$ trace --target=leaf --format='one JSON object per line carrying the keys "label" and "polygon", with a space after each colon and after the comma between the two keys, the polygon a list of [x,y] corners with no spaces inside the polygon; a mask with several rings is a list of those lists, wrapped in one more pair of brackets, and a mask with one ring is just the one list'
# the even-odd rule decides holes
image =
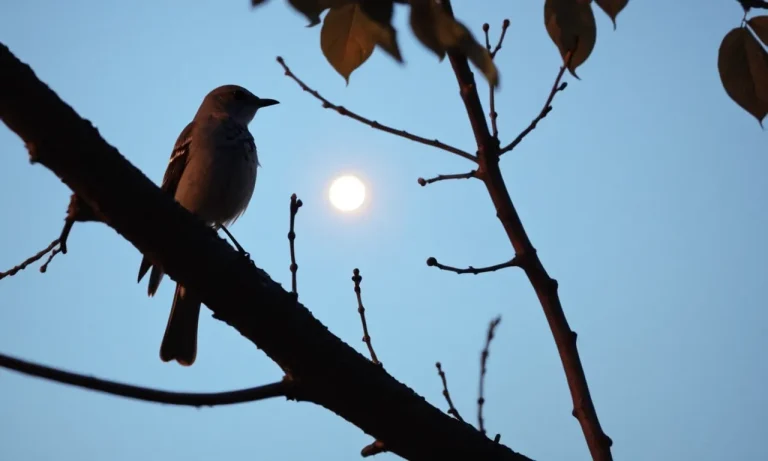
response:
{"label": "leaf", "polygon": [[616,29],[616,18],[619,13],[625,8],[629,0],[594,0],[597,4],[611,19],[613,23],[614,29]]}
{"label": "leaf", "polygon": [[723,86],[729,97],[741,107],[756,118],[762,127],[762,121],[768,113],[768,55],[748,30],[742,26],[733,29],[726,34],[721,43],[718,55],[718,68]]}
{"label": "leaf", "polygon": [[439,12],[435,7],[435,3],[431,0],[414,0],[411,5],[410,22],[411,28],[414,34],[421,43],[435,53],[442,62],[446,53],[446,48],[438,35],[438,29],[437,25]]}
{"label": "leaf", "polygon": [[752,7],[759,8],[768,9],[768,1],[762,0],[737,0],[743,8],[746,15]]}
{"label": "leaf", "polygon": [[431,50],[442,60],[448,51],[456,50],[464,54],[478,69],[482,71],[491,86],[498,86],[499,80],[498,72],[488,50],[477,42],[469,30],[445,11],[444,7],[433,0],[411,0],[411,7],[410,24],[414,34],[421,43]]}
{"label": "leaf", "polygon": [[[311,22],[306,27],[313,27],[320,24],[320,14],[327,9],[332,8],[338,8],[353,2],[355,0],[288,0],[291,5],[298,11],[308,18],[307,19]],[[262,3],[267,0],[251,0],[254,2],[254,6],[259,3]]]}
{"label": "leaf", "polygon": [[567,53],[575,48],[570,63],[569,70],[572,75],[579,78],[575,71],[579,66],[585,62],[593,50],[596,40],[596,27],[594,15],[590,5],[590,0],[546,0],[544,11],[545,24],[550,37],[558,48],[564,61]]}
{"label": "leaf", "polygon": [[351,73],[366,61],[371,55],[377,42],[376,30],[382,28],[363,13],[359,4],[354,3],[331,9],[325,17],[323,23],[320,36],[321,48],[326,58],[338,73],[343,76],[348,84]]}
{"label": "leaf", "polygon": [[748,22],[749,26],[761,41],[768,47],[768,16],[757,16],[751,18]]}
{"label": "leaf", "polygon": [[754,77],[755,86],[755,92],[758,98],[768,107],[768,54],[755,37],[751,33],[747,32],[748,37],[745,38],[745,47],[751,75]]}
{"label": "leaf", "polygon": [[370,30],[374,37],[375,42],[398,62],[402,62],[402,58],[396,38],[397,33],[391,23],[394,10],[394,5],[393,0],[362,0],[360,4],[361,10],[371,21]]}

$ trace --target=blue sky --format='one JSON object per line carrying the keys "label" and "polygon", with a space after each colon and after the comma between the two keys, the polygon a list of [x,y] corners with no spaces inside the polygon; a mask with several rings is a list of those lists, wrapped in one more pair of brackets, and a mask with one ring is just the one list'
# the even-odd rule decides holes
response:
{"label": "blue sky", "polygon": [[[388,370],[439,407],[446,408],[433,362],[442,361],[458,410],[475,422],[479,355],[489,319],[500,313],[503,319],[490,352],[485,425],[508,445],[535,459],[589,459],[553,341],[536,297],[521,271],[511,270],[475,277],[445,273],[424,265],[430,255],[451,266],[491,265],[511,258],[511,249],[480,181],[442,182],[422,189],[416,178],[467,171],[472,165],[463,159],[374,130],[326,110],[284,75],[274,57],[280,54],[300,77],[328,98],[379,121],[471,150],[473,139],[449,64],[440,62],[412,38],[403,9],[396,13],[405,67],[378,51],[345,85],[319,51],[319,28],[305,29],[306,20],[278,0],[252,12],[247,1],[181,2],[26,1],[0,3],[0,39],[139,168],[159,184],[174,141],[210,88],[233,82],[283,103],[259,113],[252,124],[263,165],[250,209],[231,229],[261,267],[286,286],[290,281],[287,233],[289,196],[295,191],[305,203],[296,221],[300,299],[336,334],[364,352],[351,278],[354,267],[362,269],[364,298],[375,349]],[[766,460],[768,316],[765,299],[768,221],[766,132],[724,93],[716,70],[720,39],[741,20],[742,10],[734,0],[633,1],[619,17],[617,32],[603,13],[597,14],[598,42],[591,57],[557,99],[551,115],[501,164],[511,195],[548,271],[559,281],[563,305],[572,327],[579,333],[579,349],[603,427],[613,440],[617,460]],[[279,368],[232,329],[202,312],[197,363],[189,369],[159,361],[158,352],[174,288],[167,278],[154,299],[135,281],[141,254],[107,226],[90,223],[74,227],[67,255],[56,258],[45,275],[32,268],[0,282],[0,352],[109,379],[172,390],[223,391],[280,379]],[[355,459],[371,438],[323,408],[279,400],[200,410],[135,402],[0,371],[0,459],[49,460]],[[502,142],[511,140],[540,109],[559,67],[559,57],[543,26],[543,1],[497,1],[454,2],[457,14],[480,37],[486,20],[496,34],[504,17],[513,22],[497,60],[503,79],[497,102]],[[7,269],[48,244],[59,232],[70,193],[47,168],[29,165],[22,141],[2,125],[0,183],[0,269]],[[331,180],[342,173],[357,173],[369,186],[369,200],[363,213],[345,215],[331,209],[326,192]]]}

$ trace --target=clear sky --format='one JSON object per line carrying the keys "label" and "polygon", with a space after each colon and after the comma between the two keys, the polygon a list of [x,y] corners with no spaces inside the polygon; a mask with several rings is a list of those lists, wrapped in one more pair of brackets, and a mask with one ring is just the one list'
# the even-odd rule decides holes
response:
{"label": "clear sky", "polygon": [[[396,13],[405,67],[378,51],[346,84],[319,52],[319,28],[305,29],[306,20],[278,0],[252,12],[247,1],[194,2],[178,0],[133,2],[10,0],[0,2],[0,39],[139,168],[159,184],[175,139],[211,88],[233,82],[282,103],[259,113],[251,126],[263,165],[249,210],[231,229],[259,265],[284,285],[290,284],[287,234],[289,198],[295,191],[305,203],[296,221],[300,299],[337,335],[364,351],[350,272],[359,266],[373,345],[388,371],[441,408],[446,408],[434,363],[442,360],[458,410],[475,422],[479,355],[489,319],[500,313],[503,319],[488,362],[486,427],[510,447],[538,460],[584,460],[589,458],[550,331],[531,287],[520,270],[508,270],[484,276],[456,276],[424,265],[430,255],[450,265],[491,265],[513,256],[483,185],[477,181],[442,182],[422,189],[416,178],[470,170],[467,160],[376,131],[325,109],[284,75],[274,57],[282,54],[293,70],[326,97],[376,120],[471,150],[473,139],[448,61],[440,63],[412,37],[403,8]],[[597,14],[598,40],[592,56],[555,101],[554,111],[502,164],[511,195],[548,271],[559,281],[564,309],[579,338],[579,347],[600,420],[613,441],[617,460],[768,460],[767,325],[768,207],[766,132],[724,93],[717,72],[717,50],[722,37],[741,20],[742,10],[734,0],[632,1],[619,17],[615,33],[605,14]],[[279,380],[281,370],[242,336],[202,311],[197,362],[190,368],[160,362],[158,351],[174,291],[167,277],[155,298],[146,297],[146,284],[135,284],[141,254],[107,226],[90,223],[74,227],[67,255],[56,258],[45,275],[34,267],[0,282],[0,352],[109,379],[172,390],[223,391]],[[371,438],[323,408],[279,400],[201,410],[136,402],[0,371],[0,460],[355,460]],[[543,1],[454,1],[457,14],[480,37],[486,20],[496,34],[505,16],[513,22],[497,60],[503,79],[497,103],[502,141],[511,140],[540,110],[561,61],[543,26]],[[3,125],[0,129],[0,197],[0,270],[5,270],[47,245],[60,231],[70,192],[48,169],[29,164],[23,143]],[[330,180],[343,173],[356,173],[369,185],[369,200],[364,211],[351,215],[333,210],[326,199]]]}

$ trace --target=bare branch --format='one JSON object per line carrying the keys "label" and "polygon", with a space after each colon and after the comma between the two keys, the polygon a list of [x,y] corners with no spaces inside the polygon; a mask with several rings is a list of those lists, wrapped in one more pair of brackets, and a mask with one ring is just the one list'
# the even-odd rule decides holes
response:
{"label": "bare branch", "polygon": [[534,130],[539,122],[548,115],[552,108],[551,104],[557,92],[565,90],[567,86],[567,82],[560,83],[565,71],[570,64],[573,54],[572,52],[568,52],[564,60],[564,64],[561,66],[554,83],[542,110],[533,120],[528,127],[521,132],[510,144],[500,149],[499,156],[514,149],[530,132]]}
{"label": "bare branch", "polygon": [[[464,54],[457,50],[449,50],[448,56],[456,78],[477,146],[479,170],[483,172],[483,179],[499,220],[539,301],[553,336],[566,377],[574,408],[572,413],[579,423],[593,459],[601,461],[612,461],[612,441],[602,428],[591,395],[576,343],[576,333],[570,329],[558,292],[558,283],[548,273],[541,262],[511,199],[499,166],[500,151],[498,141],[492,137],[479,96],[473,73]],[[453,15],[450,0],[442,0],[442,4],[448,14]]]}
{"label": "bare branch", "polygon": [[[494,49],[492,50],[489,35],[489,31],[490,27],[488,23],[483,24],[483,29],[485,37],[486,47],[492,59],[494,59],[499,50],[502,48],[502,44],[506,34],[506,32],[510,24],[509,19],[505,19],[502,24],[502,30],[498,42]],[[497,122],[498,114],[495,109],[495,88],[490,85],[489,92],[489,99],[490,109],[489,113],[492,129],[492,134],[493,138],[498,140],[498,131]]]}
{"label": "bare branch", "polygon": [[290,398],[291,380],[285,380],[266,385],[234,391],[214,393],[191,393],[166,391],[131,385],[101,379],[65,371],[0,354],[0,367],[16,371],[24,374],[78,387],[117,396],[150,402],[195,407],[227,405],[257,401],[280,396]]}
{"label": "bare branch", "polygon": [[45,273],[46,272],[49,265],[52,261],[55,256],[59,253],[62,252],[62,246],[60,245],[59,247],[55,248],[51,252],[43,265],[41,265],[40,269],[39,269],[41,273]]}
{"label": "bare branch", "polygon": [[470,274],[477,275],[483,273],[491,272],[510,267],[519,267],[520,265],[516,257],[504,263],[481,268],[475,268],[472,266],[465,268],[457,268],[439,263],[434,257],[427,258],[427,265],[431,267],[436,267],[439,269],[452,272],[459,274]]}
{"label": "bare branch", "polygon": [[383,453],[388,451],[384,443],[378,440],[377,440],[372,443],[368,445],[361,450],[361,457],[368,457]]}
{"label": "bare branch", "polygon": [[296,262],[295,251],[295,233],[294,228],[296,215],[299,209],[304,203],[299,199],[295,193],[291,195],[290,208],[290,221],[288,237],[289,242],[291,262],[290,269],[292,281],[292,293],[297,294],[297,272],[298,266]]}
{"label": "bare branch", "polygon": [[95,213],[74,194],[72,194],[68,208],[65,224],[59,237],[51,242],[47,247],[6,272],[0,272],[0,280],[6,277],[15,275],[20,271],[25,269],[31,264],[39,260],[46,255],[49,256],[39,269],[41,273],[45,273],[49,265],[58,253],[67,254],[67,240],[73,226],[74,222],[99,221]]}
{"label": "bare branch", "polygon": [[464,422],[464,419],[460,415],[458,411],[455,407],[452,401],[447,385],[447,381],[446,376],[443,370],[440,362],[436,362],[436,367],[438,371],[439,376],[442,382],[443,389],[442,393],[448,404],[449,405],[449,409],[447,413],[453,416],[460,421]]}
{"label": "bare branch", "polygon": [[355,268],[353,271],[352,281],[354,282],[354,291],[356,295],[358,303],[358,310],[361,320],[364,335],[363,336],[362,341],[366,343],[372,362],[383,367],[383,363],[379,361],[373,348],[371,338],[368,331],[366,318],[365,315],[365,310],[361,298],[361,291],[360,284],[362,280],[362,276],[360,274],[359,269]]}
{"label": "bare branch", "polygon": [[319,92],[310,88],[292,72],[285,62],[283,58],[278,56],[277,61],[285,71],[285,75],[294,80],[302,89],[310,94],[323,103],[323,108],[332,109],[340,114],[351,118],[357,121],[379,130],[414,141],[423,144],[447,151],[476,163],[476,157],[469,153],[441,142],[436,139],[432,140],[384,125],[376,121],[372,121],[353,112],[342,106],[335,105],[319,94]]}
{"label": "bare branch", "polygon": [[[360,284],[362,280],[359,269],[354,268],[352,280],[354,283],[354,289],[358,304],[358,310],[361,320],[363,332],[363,342],[365,342],[368,348],[371,359],[373,363],[383,367],[383,363],[379,361],[373,348],[371,338],[368,331],[365,313],[365,309],[362,303],[361,296],[361,291]],[[363,448],[361,452],[362,457],[367,457],[388,451],[384,443],[380,440],[376,440]]]}
{"label": "bare branch", "polygon": [[488,44],[488,51],[491,52],[491,57],[494,58],[501,48],[507,31],[510,25],[510,19],[504,19],[502,26],[502,30],[498,42],[492,52],[490,49],[490,44]]}
{"label": "bare branch", "polygon": [[456,179],[466,179],[477,178],[477,170],[472,170],[466,173],[457,174],[439,175],[435,177],[427,179],[422,178],[418,178],[418,183],[422,186],[424,186],[440,181]]}
{"label": "bare branch", "polygon": [[56,254],[61,251],[59,244],[61,239],[55,239],[45,248],[16,266],[5,272],[0,272],[0,280],[7,277],[16,275],[19,271],[23,270],[31,264],[37,261],[50,252],[51,254],[45,263],[41,266],[40,271],[44,273],[47,269],[47,266]]}
{"label": "bare branch", "polygon": [[[501,321],[501,317],[499,316],[490,322],[484,347],[481,354],[481,365],[479,383],[479,396],[477,401],[478,405],[478,428],[482,434],[486,435],[483,416],[483,407],[485,402],[484,393],[487,360],[489,356],[489,351],[490,345],[494,337],[495,330]],[[501,437],[497,435],[496,443]]]}

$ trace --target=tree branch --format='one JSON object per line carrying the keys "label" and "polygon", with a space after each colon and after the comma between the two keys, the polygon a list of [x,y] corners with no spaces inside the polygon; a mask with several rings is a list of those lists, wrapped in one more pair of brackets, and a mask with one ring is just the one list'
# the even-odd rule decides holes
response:
{"label": "tree branch", "polygon": [[101,379],[65,371],[0,354],[0,366],[20,373],[82,388],[117,396],[149,402],[195,407],[228,405],[251,402],[276,397],[286,397],[290,399],[290,393],[291,383],[289,379],[257,387],[233,391],[214,393],[190,393],[166,391],[131,385]]}
{"label": "tree branch", "polygon": [[432,140],[419,136],[411,134],[402,130],[395,129],[363,117],[349,110],[342,106],[335,105],[307,85],[294,74],[287,65],[282,57],[277,57],[277,62],[283,67],[286,76],[294,80],[302,89],[310,94],[323,103],[323,108],[331,109],[343,115],[376,129],[398,136],[423,144],[447,151],[476,163],[477,160],[475,156],[459,149],[441,142],[436,139]]}
{"label": "tree branch", "polygon": [[209,227],[171,198],[101,138],[98,131],[37,78],[31,68],[17,59],[4,45],[0,44],[0,119],[26,143],[32,159],[50,169],[109,225],[147,256],[161,265],[172,280],[194,289],[216,318],[227,323],[262,350],[293,379],[293,396],[296,400],[312,402],[332,411],[384,443],[391,452],[410,460],[446,459],[454,456],[463,459],[523,460],[528,458],[488,439],[471,427],[449,417],[335,336],[300,303],[262,270],[238,253]]}
{"label": "tree branch", "polygon": [[489,354],[490,345],[494,337],[495,331],[501,321],[501,317],[499,316],[490,322],[487,333],[485,345],[481,354],[481,363],[479,383],[479,394],[477,402],[478,406],[478,430],[483,434],[487,434],[484,426],[483,409],[485,401],[484,395],[485,379],[487,371],[486,367]]}
{"label": "tree branch", "polygon": [[360,284],[362,280],[362,276],[360,274],[359,269],[355,268],[353,271],[352,281],[354,282],[354,292],[355,292],[358,304],[358,310],[361,320],[363,332],[363,341],[367,346],[372,362],[383,367],[383,363],[379,361],[372,345],[371,338],[368,331],[366,318],[365,315],[365,309],[362,302]]}
{"label": "tree branch", "polygon": [[460,415],[458,411],[455,407],[452,401],[447,385],[447,380],[446,375],[442,369],[440,362],[436,362],[436,367],[440,378],[442,383],[443,389],[442,393],[447,402],[449,406],[447,413],[453,416],[460,421],[464,422],[464,419]]}
{"label": "tree branch", "polygon": [[573,56],[573,52],[568,52],[565,57],[563,66],[561,66],[554,83],[542,110],[533,120],[526,129],[525,129],[508,145],[500,149],[499,156],[514,149],[530,132],[534,130],[539,122],[548,115],[552,108],[551,104],[557,92],[565,90],[567,86],[567,82],[560,83],[565,71],[568,67]]}
{"label": "tree branch", "polygon": [[361,457],[368,457],[383,453],[388,451],[386,447],[383,442],[377,440],[372,443],[368,445],[361,450]]}
{"label": "tree branch", "polygon": [[[477,143],[479,171],[483,172],[482,177],[495,208],[497,217],[500,221],[516,254],[516,258],[524,271],[537,295],[553,335],[566,376],[574,407],[573,415],[579,422],[594,461],[607,461],[612,459],[611,448],[612,442],[602,429],[591,396],[576,344],[576,333],[571,330],[564,313],[557,290],[557,282],[549,276],[538,256],[535,248],[530,240],[511,199],[499,167],[499,152],[498,144],[489,131],[477,90],[473,74],[464,55],[452,50],[448,55],[458,83],[462,99]],[[448,14],[453,14],[450,0],[442,0]]]}
{"label": "tree branch", "polygon": [[477,178],[477,170],[472,170],[466,173],[456,174],[438,175],[435,177],[427,179],[422,178],[418,178],[418,182],[421,186],[425,186],[433,183],[446,180],[461,179],[466,179]]}
{"label": "tree branch", "polygon": [[41,266],[40,271],[44,273],[47,269],[47,266],[56,254],[61,251],[60,243],[60,239],[57,238],[50,243],[47,247],[24,261],[18,265],[4,272],[0,272],[0,280],[7,277],[16,275],[19,271],[23,270],[31,264],[37,261],[50,252],[51,254],[45,263]]}
{"label": "tree branch", "polygon": [[[489,31],[490,27],[488,23],[483,24],[483,29],[485,37],[486,47],[492,59],[494,59],[496,55],[502,47],[503,41],[510,23],[509,19],[505,19],[502,24],[502,30],[496,46],[492,50],[489,35]],[[490,110],[489,114],[492,127],[492,135],[494,139],[498,139],[498,133],[497,122],[498,114],[495,108],[495,88],[491,85],[489,88],[489,96]]]}
{"label": "tree branch", "polygon": [[470,274],[477,275],[482,273],[493,272],[504,268],[513,267],[520,267],[516,257],[507,262],[491,266],[480,268],[475,268],[472,266],[465,268],[457,268],[439,263],[434,257],[427,258],[427,265],[431,267],[436,267],[442,270],[453,272],[457,274]]}
{"label": "tree branch", "polygon": [[295,193],[291,195],[290,208],[290,220],[288,238],[289,242],[291,262],[290,269],[292,281],[292,293],[297,294],[297,272],[298,266],[296,262],[295,251],[295,232],[294,228],[295,224],[295,218],[299,209],[304,203],[299,199]]}

